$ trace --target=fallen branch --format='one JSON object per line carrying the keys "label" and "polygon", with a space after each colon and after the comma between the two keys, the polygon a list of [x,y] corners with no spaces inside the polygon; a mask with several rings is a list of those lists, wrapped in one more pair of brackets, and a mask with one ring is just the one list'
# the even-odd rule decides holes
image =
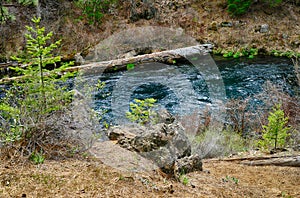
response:
{"label": "fallen branch", "polygon": [[261,160],[249,161],[245,161],[241,162],[241,164],[253,166],[264,166],[268,165],[281,166],[285,166],[300,167],[300,154],[299,156],[289,157],[285,157],[270,159]]}
{"label": "fallen branch", "polygon": [[[97,62],[83,65],[72,67],[65,69],[66,72],[72,72],[82,70],[91,70],[96,68],[108,72],[112,72],[126,69],[128,64],[136,64],[137,67],[140,63],[158,62],[172,64],[174,60],[184,59],[185,55],[196,54],[196,53],[205,55],[211,52],[213,46],[209,44],[205,45],[200,45],[183,48],[172,50],[163,51],[150,54],[141,55],[133,57],[121,59],[112,60],[108,61]],[[12,81],[19,79],[23,77],[14,77],[10,78],[5,78],[0,80],[0,84],[6,83]]]}

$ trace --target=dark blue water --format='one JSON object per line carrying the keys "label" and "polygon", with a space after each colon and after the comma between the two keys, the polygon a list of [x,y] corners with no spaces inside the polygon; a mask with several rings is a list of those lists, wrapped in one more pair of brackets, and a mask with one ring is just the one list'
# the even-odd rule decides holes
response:
{"label": "dark blue water", "polygon": [[[198,108],[202,110],[209,105],[210,106],[219,105],[218,101],[224,102],[231,98],[242,98],[253,97],[261,92],[265,82],[270,81],[274,84],[282,86],[285,92],[291,95],[300,94],[300,89],[297,83],[293,65],[291,60],[282,58],[270,57],[258,57],[254,59],[242,58],[244,59],[225,59],[221,57],[213,57],[217,68],[218,72],[210,70],[211,65],[206,65],[207,71],[188,63],[173,65],[146,65],[146,69],[135,69],[131,71],[123,71],[112,73],[96,73],[86,77],[87,82],[97,82],[98,78],[106,84],[103,90],[93,92],[93,99],[92,104],[94,109],[98,111],[105,111],[103,118],[106,122],[114,124],[116,119],[123,119],[126,113],[129,109],[129,103],[136,98],[140,99],[153,98],[157,99],[157,109],[165,108],[173,114],[178,115],[190,113]],[[0,85],[0,95],[3,96],[5,85]],[[78,91],[82,89],[77,87]]]}
{"label": "dark blue water", "polygon": [[221,75],[214,74],[204,77],[202,71],[190,64],[180,64],[176,66],[172,65],[169,70],[159,67],[153,74],[151,69],[142,72],[126,71],[102,74],[95,77],[106,83],[105,87],[102,91],[95,93],[94,109],[105,109],[107,113],[104,116],[104,120],[113,124],[115,119],[123,119],[125,112],[129,110],[129,104],[135,98],[142,99],[149,98],[153,98],[157,99],[158,109],[164,108],[175,114],[184,114],[188,112],[192,112],[195,108],[203,109],[208,105],[212,106],[217,102],[211,97],[212,93],[208,90],[214,86],[220,86],[220,79],[212,86],[207,85],[212,82],[207,80],[221,77],[221,80],[224,84],[223,102],[231,98],[237,98],[241,99],[246,98],[253,97],[261,92],[265,83],[270,80],[273,84],[282,86],[285,92],[294,95],[296,91],[299,93],[300,89],[297,84],[293,65],[291,60],[287,59],[272,57],[258,57],[254,59],[226,59],[219,57],[214,57],[215,62]]}

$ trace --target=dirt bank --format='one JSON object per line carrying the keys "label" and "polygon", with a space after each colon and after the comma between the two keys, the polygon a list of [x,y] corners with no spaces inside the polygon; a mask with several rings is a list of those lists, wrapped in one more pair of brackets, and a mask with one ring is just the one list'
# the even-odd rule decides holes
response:
{"label": "dirt bank", "polygon": [[[118,5],[110,10],[105,16],[100,24],[89,25],[87,20],[83,19],[81,11],[75,4],[69,1],[61,1],[58,8],[56,1],[43,5],[43,18],[42,25],[46,26],[46,29],[54,32],[54,39],[63,38],[63,44],[59,52],[72,57],[77,53],[82,53],[83,56],[87,54],[88,50],[96,44],[113,34],[132,27],[149,26],[147,25],[177,28],[181,28],[189,35],[196,39],[201,43],[213,43],[217,48],[233,50],[245,47],[252,48],[258,48],[262,52],[275,50],[286,51],[295,51],[300,53],[300,7],[291,3],[284,3],[278,8],[272,8],[261,3],[252,6],[246,15],[239,17],[231,17],[227,12],[225,0],[211,1],[186,1],[182,0],[170,1],[164,1],[156,0],[149,4],[137,3],[141,0],[134,0],[135,6],[129,1],[120,1]],[[16,20],[1,25],[0,32],[2,38],[0,48],[0,52],[2,59],[9,59],[10,55],[23,48],[25,42],[23,37],[25,30],[24,26],[30,24],[30,18],[35,15],[35,8],[29,7],[17,7],[13,10],[16,15]],[[261,26],[266,24],[267,29],[260,31]]]}

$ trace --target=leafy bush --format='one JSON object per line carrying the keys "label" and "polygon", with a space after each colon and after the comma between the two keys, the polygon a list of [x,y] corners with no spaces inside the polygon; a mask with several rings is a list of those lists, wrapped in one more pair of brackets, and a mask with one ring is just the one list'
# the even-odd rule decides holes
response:
{"label": "leafy bush", "polygon": [[32,161],[33,162],[36,164],[40,164],[44,163],[45,157],[44,158],[42,151],[41,153],[37,153],[33,152],[30,157],[30,158]]}
{"label": "leafy bush", "polygon": [[252,2],[251,0],[228,0],[228,6],[227,8],[229,13],[234,16],[237,16],[245,14],[248,10]]}
{"label": "leafy bush", "polygon": [[264,125],[263,128],[263,133],[262,140],[260,140],[258,144],[262,147],[264,148],[268,148],[273,145],[274,145],[274,149],[277,149],[279,145],[279,147],[283,147],[286,143],[286,139],[288,136],[287,132],[290,128],[285,126],[286,125],[288,121],[288,117],[285,117],[284,112],[281,108],[281,107],[280,103],[273,108],[273,112],[270,112],[268,119],[268,125]]}
{"label": "leafy bush", "polygon": [[78,7],[80,7],[83,11],[83,13],[88,19],[89,24],[93,24],[98,23],[100,22],[104,15],[104,13],[107,13],[111,5],[116,3],[118,1],[116,0],[78,0],[76,3]]}
{"label": "leafy bush", "polygon": [[156,113],[152,110],[155,105],[153,104],[157,101],[156,100],[152,98],[148,98],[144,100],[135,99],[134,102],[136,103],[130,103],[130,111],[126,113],[126,117],[131,121],[136,122],[140,124],[146,124],[150,122],[154,121],[154,117],[156,116]]}
{"label": "leafy bush", "polygon": [[11,68],[23,75],[20,80],[15,81],[7,91],[5,97],[1,99],[0,110],[0,141],[7,147],[11,146],[24,153],[30,154],[33,152],[42,152],[48,145],[55,144],[51,137],[50,132],[57,138],[57,131],[59,127],[57,122],[60,118],[53,120],[55,116],[62,116],[62,112],[71,101],[72,93],[67,91],[67,87],[59,85],[72,74],[62,72],[70,64],[65,64],[61,67],[50,71],[45,68],[47,64],[53,64],[60,61],[60,56],[54,56],[51,52],[61,43],[58,41],[48,45],[48,40],[53,36],[52,32],[45,34],[45,28],[39,26],[40,18],[34,18],[31,20],[35,23],[34,27],[26,27],[29,33],[25,35],[27,39],[26,48],[26,57],[20,57],[14,56],[13,58],[24,65]]}

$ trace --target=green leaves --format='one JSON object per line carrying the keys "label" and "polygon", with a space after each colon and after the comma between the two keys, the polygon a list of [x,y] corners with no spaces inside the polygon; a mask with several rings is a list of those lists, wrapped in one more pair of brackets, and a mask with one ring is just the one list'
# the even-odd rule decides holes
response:
{"label": "green leaves", "polygon": [[130,121],[135,122],[136,122],[143,125],[153,121],[156,114],[152,109],[154,107],[157,100],[153,98],[148,98],[144,100],[134,99],[134,103],[130,103],[130,111],[126,113],[126,116]]}
{"label": "green leaves", "polygon": [[252,2],[252,0],[228,0],[228,5],[227,9],[230,14],[234,16],[237,16],[245,14],[248,10]]}
{"label": "green leaves", "polygon": [[127,66],[127,70],[131,70],[134,69],[135,65],[132,63],[130,63],[125,66]]}
{"label": "green leaves", "polygon": [[81,8],[83,13],[87,18],[90,25],[91,24],[100,23],[100,22],[104,15],[109,9],[111,5],[117,2],[117,0],[77,0],[76,2],[77,6]]}
{"label": "green leaves", "polygon": [[33,152],[30,157],[30,160],[36,164],[36,165],[44,163],[45,159],[45,158],[42,152]]}

